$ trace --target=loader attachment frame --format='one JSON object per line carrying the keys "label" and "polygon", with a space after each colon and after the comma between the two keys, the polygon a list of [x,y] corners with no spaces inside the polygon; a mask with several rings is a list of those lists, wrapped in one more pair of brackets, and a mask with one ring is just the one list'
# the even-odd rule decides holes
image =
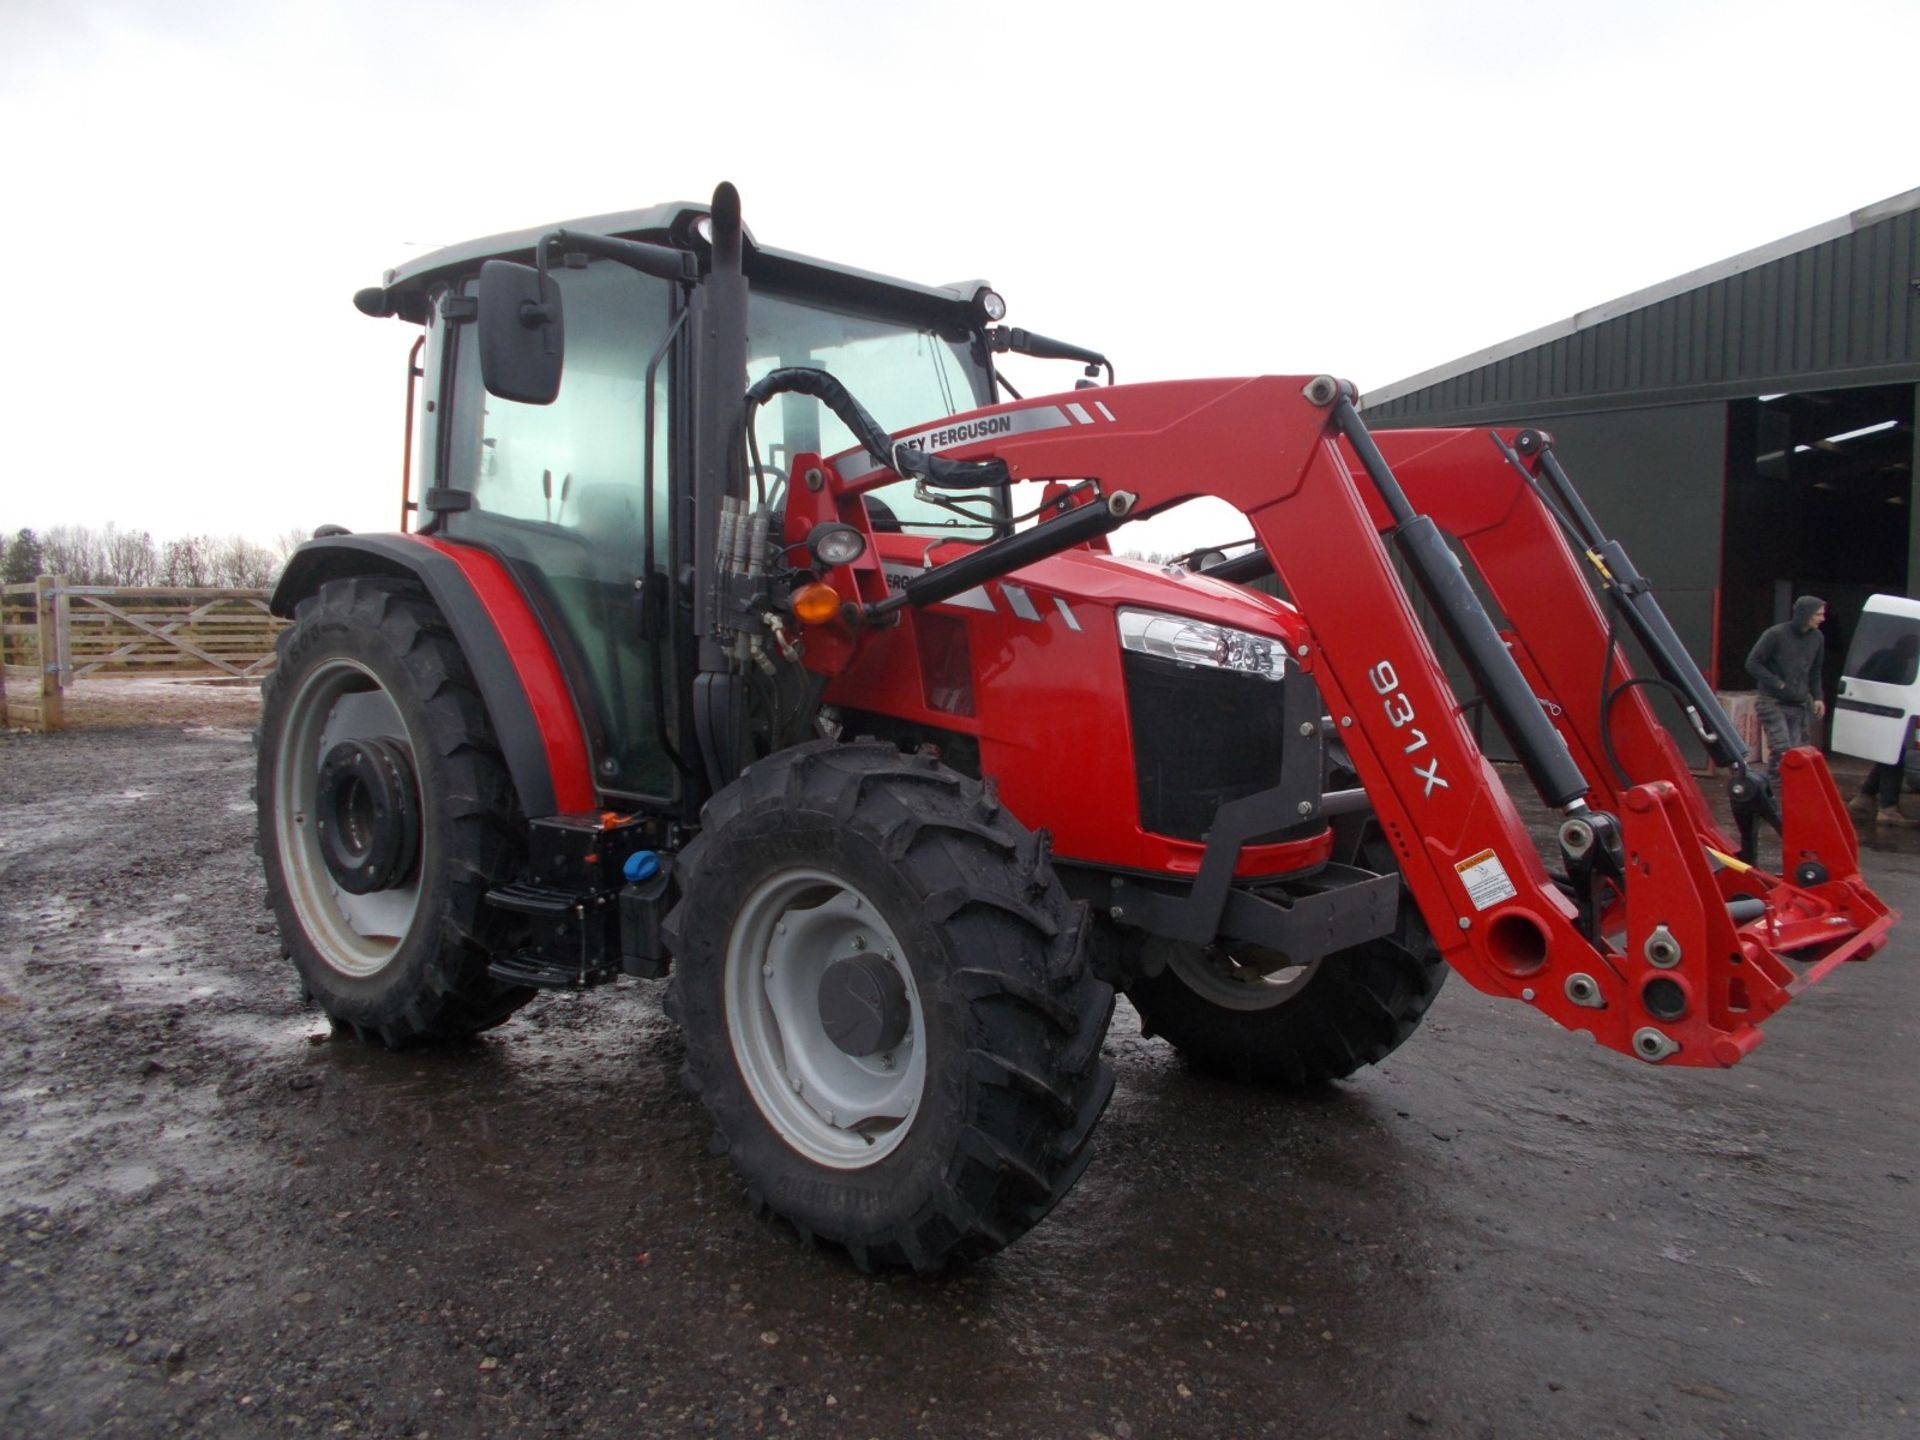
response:
{"label": "loader attachment frame", "polygon": [[[1470,430],[1369,432],[1352,406],[1352,388],[1321,376],[1111,386],[1075,401],[1047,396],[989,408],[895,440],[964,459],[998,459],[1012,480],[1092,481],[1093,502],[1140,519],[1200,495],[1224,499],[1244,513],[1309,628],[1292,661],[1313,677],[1411,894],[1446,960],[1478,989],[1524,1002],[1608,1047],[1653,1063],[1731,1066],[1759,1042],[1758,1023],[1839,964],[1877,951],[1896,917],[1860,880],[1855,834],[1818,752],[1798,749],[1783,764],[1783,878],[1739,862],[1642,689],[1627,684],[1627,662],[1543,491],[1572,488],[1549,448]],[[1549,806],[1561,811],[1561,876],[1550,873],[1502,781],[1481,749],[1382,540],[1397,545]],[[874,458],[852,451],[830,461],[816,516],[864,525],[860,495],[899,477]],[[1510,626],[1498,633],[1445,547],[1444,531],[1470,555]],[[872,565],[849,574],[873,624],[900,604]],[[1010,545],[1004,572],[1046,553],[1053,519]],[[994,569],[987,548],[972,552],[970,584]],[[1063,526],[1061,545],[1086,538]]]}

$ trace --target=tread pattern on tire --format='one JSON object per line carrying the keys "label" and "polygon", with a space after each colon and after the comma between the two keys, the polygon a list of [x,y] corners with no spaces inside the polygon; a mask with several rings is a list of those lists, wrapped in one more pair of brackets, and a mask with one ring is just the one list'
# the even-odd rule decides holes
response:
{"label": "tread pattern on tire", "polygon": [[511,873],[524,849],[516,796],[483,702],[454,634],[422,588],[413,582],[380,575],[331,580],[296,606],[295,623],[277,637],[277,665],[264,684],[255,795],[270,795],[283,692],[314,652],[342,644],[390,651],[417,700],[416,724],[431,755],[414,755],[417,774],[430,767],[441,780],[437,800],[422,796],[422,824],[434,824],[445,883],[422,890],[422,906],[443,891],[395,958],[395,985],[343,988],[307,942],[269,843],[265,810],[255,844],[266,867],[268,904],[277,918],[283,953],[300,971],[307,993],[341,1030],[395,1049],[416,1042],[464,1038],[501,1024],[532,997],[531,989],[501,984],[487,972],[492,955],[509,944],[517,923],[484,901],[494,878]]}
{"label": "tread pattern on tire", "polygon": [[[667,940],[676,957],[669,1012],[687,1031],[686,1084],[716,1118],[716,1144],[733,1155],[756,1212],[788,1219],[804,1240],[837,1243],[861,1269],[904,1265],[923,1272],[993,1253],[1039,1222],[1060,1200],[1091,1160],[1090,1136],[1115,1084],[1100,1048],[1115,1001],[1112,987],[1092,977],[1086,962],[1084,908],[1066,898],[1052,871],[1047,844],[1004,812],[990,790],[923,755],[904,755],[889,743],[814,742],[764,758],[708,803],[701,835],[679,858],[683,897],[666,922]],[[925,1183],[878,1216],[783,1200],[775,1191],[790,1172],[833,1177],[779,1140],[739,1079],[718,995],[735,894],[724,888],[750,860],[758,836],[787,821],[832,824],[885,860],[919,906],[920,933],[938,933],[952,962],[938,975],[916,968],[916,985],[938,987],[966,1018],[956,1112],[931,1116],[944,1079],[930,1072],[917,1128],[930,1127],[950,1140]],[[928,1169],[902,1163],[897,1169],[924,1180]]]}

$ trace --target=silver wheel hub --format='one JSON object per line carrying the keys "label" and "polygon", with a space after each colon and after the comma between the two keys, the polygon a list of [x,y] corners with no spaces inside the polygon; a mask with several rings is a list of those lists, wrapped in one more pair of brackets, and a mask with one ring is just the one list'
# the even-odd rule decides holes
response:
{"label": "silver wheel hub", "polygon": [[1205,947],[1184,944],[1171,947],[1166,964],[1191,991],[1221,1008],[1240,1011],[1257,1011],[1272,1008],[1293,998],[1318,969],[1319,959],[1301,966],[1278,954],[1254,949],[1236,952],[1221,946]]}
{"label": "silver wheel hub", "polygon": [[832,1169],[861,1169],[891,1154],[907,1137],[923,1097],[926,1077],[925,1021],[911,967],[892,928],[860,889],[824,870],[794,866],[762,880],[741,903],[727,942],[723,979],[729,1040],[738,1068],[759,1110],[786,1143],[805,1157]]}
{"label": "silver wheel hub", "polygon": [[288,723],[273,770],[275,837],[291,902],[316,950],[330,967],[356,980],[375,975],[389,963],[414,922],[419,906],[422,873],[431,862],[432,838],[421,830],[418,863],[390,884],[357,895],[342,887],[330,868],[319,803],[325,758],[351,742],[383,742],[410,759],[415,749],[395,702],[371,671],[354,660],[327,660],[303,677],[288,703]]}

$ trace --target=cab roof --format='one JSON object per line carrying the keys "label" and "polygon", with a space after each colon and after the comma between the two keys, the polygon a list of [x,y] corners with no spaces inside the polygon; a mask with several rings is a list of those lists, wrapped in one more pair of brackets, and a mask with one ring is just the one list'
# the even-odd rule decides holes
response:
{"label": "cab roof", "polygon": [[[680,201],[628,211],[586,217],[463,242],[417,257],[387,271],[383,285],[398,312],[410,318],[424,315],[423,299],[435,286],[476,271],[484,260],[503,258],[530,263],[539,237],[559,228],[691,249],[705,260],[709,247],[699,225],[711,212],[706,204]],[[744,270],[751,285],[853,308],[876,309],[929,321],[943,330],[971,330],[973,323],[972,299],[985,284],[984,280],[930,287],[755,243],[749,231],[745,236]]]}

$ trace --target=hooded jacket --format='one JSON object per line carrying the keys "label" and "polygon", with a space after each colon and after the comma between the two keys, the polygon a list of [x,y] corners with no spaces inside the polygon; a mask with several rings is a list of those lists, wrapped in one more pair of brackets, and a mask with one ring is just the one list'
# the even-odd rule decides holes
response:
{"label": "hooded jacket", "polygon": [[1805,595],[1794,600],[1792,620],[1772,626],[1763,633],[1746,658],[1746,667],[1761,696],[1779,703],[1802,705],[1823,700],[1822,667],[1824,656],[1824,637],[1820,629],[1809,624],[1826,602],[1817,596]]}

